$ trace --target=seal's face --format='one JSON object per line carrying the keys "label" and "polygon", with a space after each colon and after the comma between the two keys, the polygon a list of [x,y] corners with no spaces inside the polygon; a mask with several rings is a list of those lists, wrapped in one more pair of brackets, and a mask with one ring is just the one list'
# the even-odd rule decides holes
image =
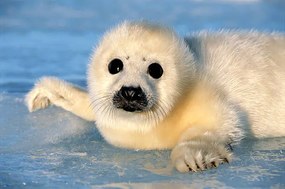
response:
{"label": "seal's face", "polygon": [[[144,86],[148,84],[141,81],[136,83],[131,83],[127,85],[123,83],[123,84],[119,90],[114,93],[113,100],[113,104],[116,108],[126,110],[124,111],[131,112],[140,112],[147,111],[152,108],[154,100],[153,99],[154,94],[152,93],[155,91],[150,90],[151,86]],[[162,77],[163,73],[163,69],[161,65],[158,63],[152,63],[148,66],[146,74],[147,76],[147,74],[154,79],[158,79]],[[118,58],[112,59],[108,66],[108,70],[110,74],[114,75],[124,71],[124,62]],[[146,61],[145,58],[144,61]]]}
{"label": "seal's face", "polygon": [[[143,130],[153,126],[167,116],[181,92],[183,83],[188,80],[186,73],[190,65],[186,66],[190,59],[187,48],[182,41],[180,41],[174,33],[168,29],[143,23],[139,24],[125,23],[112,31],[106,34],[102,41],[96,50],[89,68],[89,76],[88,81],[91,98],[97,121],[97,126],[120,127]],[[185,61],[181,65],[180,61]],[[187,73],[191,76],[190,72]]]}

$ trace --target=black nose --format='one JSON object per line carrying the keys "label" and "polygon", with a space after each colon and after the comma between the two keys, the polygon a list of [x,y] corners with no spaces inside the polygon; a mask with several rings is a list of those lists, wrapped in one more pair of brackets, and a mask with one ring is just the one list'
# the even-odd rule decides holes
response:
{"label": "black nose", "polygon": [[132,86],[128,87],[124,86],[114,95],[113,99],[113,103],[116,108],[125,110],[126,111],[131,112],[135,112],[135,111],[139,112],[145,110],[148,104],[148,101],[146,96],[144,92],[141,87],[134,87]]}
{"label": "black nose", "polygon": [[130,101],[139,101],[143,99],[144,98],[144,94],[142,89],[140,88],[142,87],[127,87],[123,86],[120,90],[121,95],[125,100]]}

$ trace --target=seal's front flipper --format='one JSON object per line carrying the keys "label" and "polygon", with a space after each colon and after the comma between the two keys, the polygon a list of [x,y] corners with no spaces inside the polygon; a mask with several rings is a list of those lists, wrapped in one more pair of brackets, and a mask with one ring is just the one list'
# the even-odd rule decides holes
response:
{"label": "seal's front flipper", "polygon": [[95,121],[95,116],[92,109],[90,99],[87,92],[64,81],[54,77],[44,77],[39,80],[35,85],[33,89],[27,94],[25,98],[26,104],[30,112],[35,111],[39,109],[45,108],[51,104],[53,104],[73,113],[78,116],[84,119],[91,121]]}

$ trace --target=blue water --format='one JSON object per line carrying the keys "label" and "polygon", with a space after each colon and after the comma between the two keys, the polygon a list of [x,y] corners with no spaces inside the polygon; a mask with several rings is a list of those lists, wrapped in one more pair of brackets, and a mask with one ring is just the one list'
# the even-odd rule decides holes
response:
{"label": "blue water", "polygon": [[170,151],[135,151],[116,148],[106,143],[98,132],[93,123],[85,121],[57,107],[53,107],[33,113],[29,113],[24,105],[23,100],[24,95],[38,78],[45,75],[54,75],[84,87],[86,87],[86,69],[92,49],[96,44],[104,32],[114,25],[124,20],[146,19],[165,24],[172,27],[181,35],[200,30],[218,30],[222,28],[233,29],[253,29],[261,31],[278,31],[285,32],[285,1],[238,0],[192,1],[188,0],[174,1],[167,0],[163,1],[137,0],[113,1],[70,0],[66,1],[6,0],[0,0],[0,7],[0,184],[0,188],[210,188],[285,188],[285,138],[280,138],[261,140],[246,140],[234,148],[235,158],[232,163],[222,165],[217,169],[196,173],[182,174],[172,169],[169,160]]}

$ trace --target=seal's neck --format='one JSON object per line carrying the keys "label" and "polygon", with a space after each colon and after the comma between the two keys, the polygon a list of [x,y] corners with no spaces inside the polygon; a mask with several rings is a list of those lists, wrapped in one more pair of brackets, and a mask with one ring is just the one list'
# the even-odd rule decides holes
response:
{"label": "seal's neck", "polygon": [[[183,95],[181,97],[171,112],[160,122],[155,126],[144,132],[140,132],[137,130],[133,130],[123,129],[119,127],[99,127],[100,132],[108,142],[116,146],[121,147],[135,149],[162,149],[173,148],[183,136],[186,130],[194,128],[195,132],[187,132],[187,139],[197,136],[197,133],[202,133],[210,130],[216,127],[218,122],[218,118],[215,109],[215,99],[210,91],[206,88],[198,86],[190,90]],[[139,127],[140,123],[134,126]]]}

